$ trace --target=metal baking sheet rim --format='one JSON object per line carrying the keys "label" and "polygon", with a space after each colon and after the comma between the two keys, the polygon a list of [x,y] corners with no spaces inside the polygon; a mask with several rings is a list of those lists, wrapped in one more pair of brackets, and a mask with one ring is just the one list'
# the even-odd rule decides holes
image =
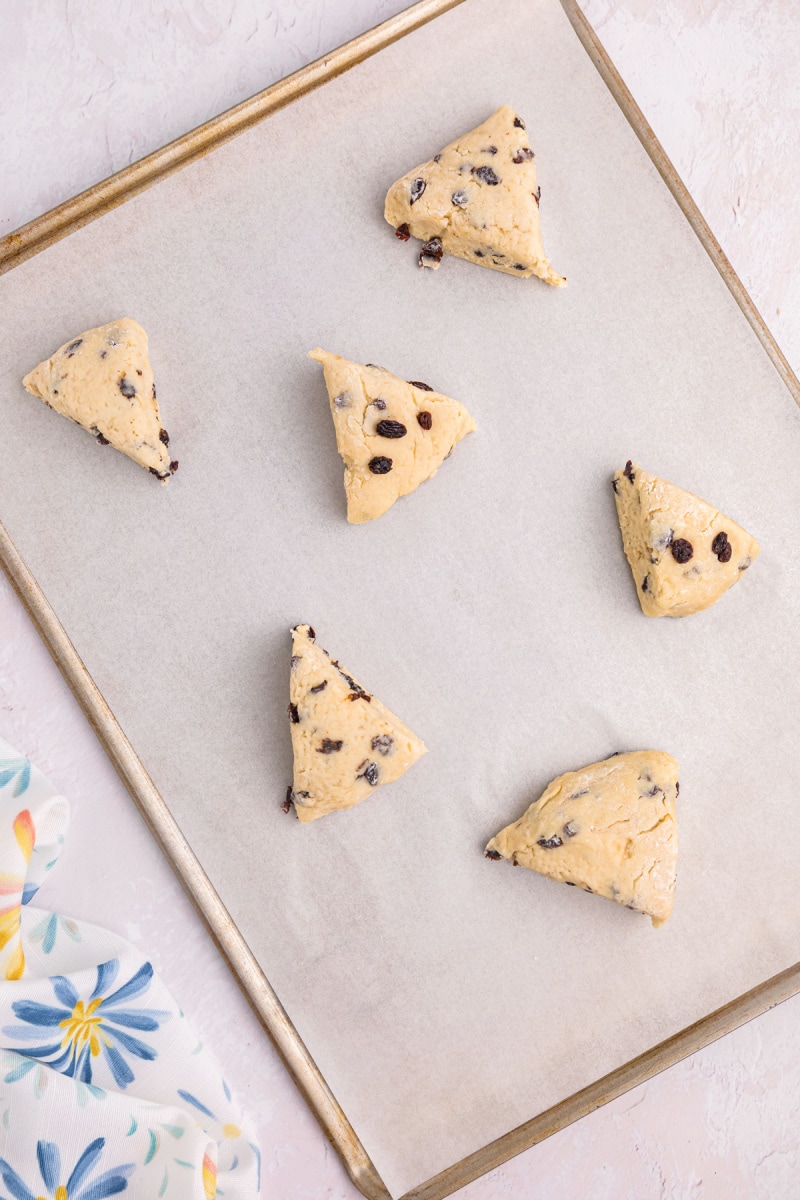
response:
{"label": "metal baking sheet rim", "polygon": [[[372,1162],[156,788],[5,529],[0,522],[0,563],[125,785],[208,928],[294,1080],[357,1187],[368,1200],[392,1200]],[[0,241],[0,274],[5,272],[416,29],[458,5],[463,0],[421,0],[417,4],[18,229]],[[409,1191],[399,1200],[442,1200],[478,1177],[800,991],[800,965],[796,964]],[[796,402],[800,405],[800,383],[696,205],[575,0],[560,0],[577,36],[704,247]]]}

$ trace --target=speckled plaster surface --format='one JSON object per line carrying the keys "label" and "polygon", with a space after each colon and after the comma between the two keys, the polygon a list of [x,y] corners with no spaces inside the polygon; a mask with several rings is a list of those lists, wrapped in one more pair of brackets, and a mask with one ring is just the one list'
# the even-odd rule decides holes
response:
{"label": "speckled plaster surface", "polygon": [[[3,0],[0,20],[0,233],[16,226],[402,8],[403,0],[281,0],[265,6],[253,0],[49,0]],[[6,581],[0,578],[0,733],[33,757],[73,801],[73,829],[59,870],[43,890],[41,902],[108,925],[147,950],[219,1059],[258,1125],[264,1156],[264,1195],[280,1200],[349,1200],[357,1194],[304,1105],[103,754]],[[800,368],[800,77],[796,68],[800,7],[790,0],[584,0],[585,10],[794,367]],[[800,1194],[800,1002],[798,997],[462,1190],[464,1200],[792,1200]]]}

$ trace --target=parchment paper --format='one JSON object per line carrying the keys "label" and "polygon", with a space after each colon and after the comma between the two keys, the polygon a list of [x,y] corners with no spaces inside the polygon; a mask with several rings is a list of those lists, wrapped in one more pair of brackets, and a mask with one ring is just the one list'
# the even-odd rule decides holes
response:
{"label": "parchment paper", "polygon": [[[0,280],[3,337],[0,345],[1,515],[395,1196],[797,960],[800,953],[798,681],[800,414],[553,0],[472,0]],[[485,840],[524,809],[554,775],[626,748],[660,747],[681,760],[679,888],[667,929],[598,899],[482,857]],[[508,101],[525,117],[538,158],[545,246],[570,283],[562,293],[449,259],[436,274],[416,270],[416,244],[400,245],[382,219],[383,193],[395,178]],[[402,779],[356,809],[304,827],[279,809],[292,768],[286,711],[290,625],[299,621],[427,742],[431,752]],[[321,370],[303,356],[314,344],[424,380],[467,403],[479,425],[432,481],[372,525],[349,527]],[[747,577],[709,613],[676,622],[641,616],[616,525],[609,474],[629,457],[716,503],[760,538],[764,552]],[[21,375],[74,333],[124,314],[148,329],[162,412],[181,471],[167,488],[22,392]]]}

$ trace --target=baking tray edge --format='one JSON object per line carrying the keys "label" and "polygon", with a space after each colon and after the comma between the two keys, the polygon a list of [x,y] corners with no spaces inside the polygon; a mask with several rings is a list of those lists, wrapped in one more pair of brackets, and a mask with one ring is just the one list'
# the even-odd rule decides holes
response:
{"label": "baking tray edge", "polygon": [[[266,978],[139,759],[2,524],[0,522],[0,563],[122,780],[202,918],[294,1080],[356,1186],[368,1200],[391,1200],[390,1194]],[[464,0],[421,0],[417,4],[32,221],[0,240],[0,275],[230,139],[460,3]],[[540,1141],[794,995],[800,992],[800,965],[796,964],[406,1193],[400,1200],[441,1200]],[[800,382],[579,6],[578,0],[560,0],[577,36],[742,311],[795,401],[800,405]]]}

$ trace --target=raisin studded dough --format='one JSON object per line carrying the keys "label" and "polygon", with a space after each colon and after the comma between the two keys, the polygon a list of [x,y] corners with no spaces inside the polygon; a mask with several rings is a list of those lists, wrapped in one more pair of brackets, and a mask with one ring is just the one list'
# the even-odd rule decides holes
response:
{"label": "raisin studded dough", "polygon": [[555,880],[574,885],[650,916],[655,927],[665,923],[673,908],[678,844],[675,805],[678,788],[678,763],[670,755],[656,750],[621,754],[556,778],[520,819],[497,834],[487,845],[488,857],[501,857]]}
{"label": "raisin studded dough", "polygon": [[649,616],[686,616],[703,610],[714,604],[740,577],[760,552],[759,543],[740,526],[698,497],[646,472],[629,462],[624,469],[615,473],[613,484],[624,549],[631,567],[642,611]]}
{"label": "raisin studded dough", "polygon": [[497,110],[486,122],[449,144],[434,159],[414,169],[393,184],[386,197],[385,218],[405,241],[409,234],[424,241],[419,266],[437,267],[443,252],[492,269],[523,277],[534,275],[556,287],[565,287],[566,279],[552,269],[544,250],[540,230],[539,201],[541,193],[537,181],[534,157],[523,122],[508,105]]}
{"label": "raisin studded dough", "polygon": [[464,406],[422,383],[407,382],[379,367],[357,364],[317,348],[308,355],[323,366],[339,452],[345,463],[344,483],[347,501],[347,518],[352,523],[363,523],[382,516],[400,496],[406,495],[433,476],[459,440],[475,429],[475,423]]}
{"label": "raisin studded dough", "polygon": [[165,481],[177,468],[177,462],[171,461],[168,448],[169,438],[161,424],[152,369],[149,361],[147,335],[136,321],[125,318],[85,332],[59,348],[49,360],[42,362],[23,379],[24,387],[53,409],[76,422],[95,436],[101,444],[110,444]]}
{"label": "raisin studded dough", "polygon": [[312,821],[331,812],[352,807],[371,795],[377,787],[395,781],[427,751],[422,742],[320,647],[316,645],[314,630],[306,624],[293,628],[289,712],[294,758],[293,785],[288,795],[301,822]]}

